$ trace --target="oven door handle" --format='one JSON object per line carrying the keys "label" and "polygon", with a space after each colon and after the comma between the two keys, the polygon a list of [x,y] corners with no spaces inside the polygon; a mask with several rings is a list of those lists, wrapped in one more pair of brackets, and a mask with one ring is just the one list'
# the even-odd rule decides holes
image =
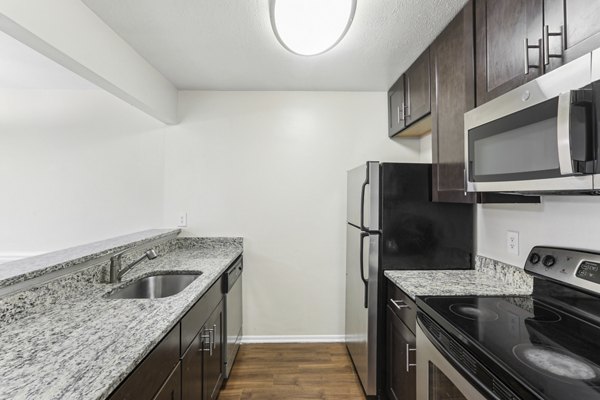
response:
{"label": "oven door handle", "polygon": [[559,166],[561,175],[571,175],[574,173],[573,168],[573,164],[571,154],[570,125],[571,97],[571,91],[562,93],[558,96],[557,119],[557,134],[558,156]]}

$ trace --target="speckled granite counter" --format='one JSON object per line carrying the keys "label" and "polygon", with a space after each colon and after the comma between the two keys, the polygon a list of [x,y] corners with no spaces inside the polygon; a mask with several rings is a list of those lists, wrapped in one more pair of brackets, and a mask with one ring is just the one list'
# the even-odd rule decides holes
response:
{"label": "speckled granite counter", "polygon": [[153,229],[95,242],[66,249],[43,254],[1,264],[0,273],[0,288],[37,277],[97,258],[103,255],[116,252],[139,244],[150,239],[154,240],[174,234],[178,234],[182,231],[179,229]]}
{"label": "speckled granite counter", "polygon": [[473,295],[528,295],[532,293],[532,278],[519,268],[490,259],[478,255],[474,270],[409,270],[385,271],[385,276],[393,282],[414,300],[418,296],[428,296],[442,295],[446,296]]}
{"label": "speckled granite counter", "polygon": [[[0,299],[0,359],[0,399],[73,400],[105,399],[192,306],[242,252],[242,238],[183,238],[164,245],[156,259],[143,262],[126,274],[121,284],[96,283],[106,266],[99,266],[49,283],[45,286]],[[134,299],[108,300],[102,296],[129,281],[158,271],[201,272],[203,274],[178,295],[160,299]]]}

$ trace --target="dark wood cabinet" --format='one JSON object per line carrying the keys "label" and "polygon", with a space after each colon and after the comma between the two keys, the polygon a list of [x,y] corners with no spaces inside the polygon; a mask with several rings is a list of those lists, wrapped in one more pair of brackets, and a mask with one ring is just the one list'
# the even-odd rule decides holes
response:
{"label": "dark wood cabinet", "polygon": [[181,366],[182,365],[178,364],[169,377],[163,386],[153,400],[177,400],[181,399]]}
{"label": "dark wood cabinet", "polygon": [[182,400],[212,400],[217,398],[223,381],[224,362],[223,357],[223,340],[224,306],[221,281],[217,281],[186,315],[182,320],[182,345],[184,344],[183,340],[194,334],[193,338],[187,348],[183,350],[182,363]]}
{"label": "dark wood cabinet", "polygon": [[207,347],[208,340],[205,341],[204,332],[200,331],[192,341],[192,342],[184,354],[181,361],[182,371],[182,400],[198,400],[202,399],[203,387],[203,354]]}
{"label": "dark wood cabinet", "polygon": [[222,346],[223,342],[223,331],[224,313],[223,302],[221,302],[212,313],[207,322],[204,331],[208,333],[209,341],[206,345],[209,350],[203,352],[204,359],[203,362],[203,386],[204,400],[214,400],[218,397],[219,391],[223,381],[223,369],[224,367]]}
{"label": "dark wood cabinet", "polygon": [[482,104],[527,82],[540,76],[543,72],[543,0],[477,0],[475,4],[475,30],[477,105]]}
{"label": "dark wood cabinet", "polygon": [[410,67],[394,84],[390,89],[388,93],[388,110],[389,128],[388,135],[392,137],[397,135],[402,136],[419,136],[430,131],[431,125],[429,116],[431,111],[430,68],[430,63],[429,48],[419,56],[419,57]]}
{"label": "dark wood cabinet", "polygon": [[476,201],[475,193],[466,193],[465,168],[464,113],[475,107],[474,58],[473,3],[469,2],[464,8],[450,23],[431,45],[431,89],[432,103],[431,107],[432,123],[432,200],[443,202],[459,202],[472,203]]}
{"label": "dark wood cabinet", "polygon": [[110,400],[152,400],[171,373],[179,361],[180,331],[180,327],[178,323],[140,364],[136,368],[128,377],[113,393],[110,397]]}
{"label": "dark wood cabinet", "polygon": [[544,60],[545,70],[549,71],[556,68],[600,47],[600,4],[600,0],[544,0],[544,26],[543,30]]}
{"label": "dark wood cabinet", "polygon": [[385,394],[388,400],[416,400],[416,340],[415,336],[416,324],[416,304],[391,281],[386,280],[387,290],[387,297],[385,318],[386,322],[385,367]]}
{"label": "dark wood cabinet", "polygon": [[405,111],[404,88],[404,76],[401,76],[399,80],[394,84],[388,93],[388,106],[389,128],[388,135],[392,137],[405,128],[405,119],[404,115]]}
{"label": "dark wood cabinet", "polygon": [[387,347],[386,351],[387,361],[387,391],[388,399],[393,400],[416,400],[416,370],[415,366],[416,354],[416,337],[400,319],[393,313],[392,309],[388,306],[387,313],[388,322],[387,331]]}
{"label": "dark wood cabinet", "polygon": [[405,73],[405,103],[406,101],[405,113],[406,125],[410,125],[418,121],[430,113],[431,109],[430,92],[430,50],[426,49]]}

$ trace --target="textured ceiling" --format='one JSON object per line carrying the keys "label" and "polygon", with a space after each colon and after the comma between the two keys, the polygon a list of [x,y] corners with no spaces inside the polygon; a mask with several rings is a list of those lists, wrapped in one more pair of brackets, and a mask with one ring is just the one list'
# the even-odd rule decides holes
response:
{"label": "textured ceiling", "polygon": [[387,90],[395,80],[430,43],[466,2],[466,0],[358,0],[354,21],[345,38],[331,51],[315,57],[303,57],[289,53],[277,41],[271,29],[267,0],[81,0],[145,58],[180,89],[231,90],[333,90],[350,91]]}
{"label": "textured ceiling", "polygon": [[97,89],[97,87],[81,77],[8,35],[0,31],[0,73],[0,89]]}

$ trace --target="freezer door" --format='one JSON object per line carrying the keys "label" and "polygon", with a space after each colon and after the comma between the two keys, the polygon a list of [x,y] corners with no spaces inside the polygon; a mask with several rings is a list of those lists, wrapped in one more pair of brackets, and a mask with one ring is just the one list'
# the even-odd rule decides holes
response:
{"label": "freezer door", "polygon": [[379,230],[379,162],[367,162],[367,163],[349,171],[347,175],[347,222],[364,230]]}
{"label": "freezer door", "polygon": [[[365,392],[369,395],[375,395],[376,389],[376,319],[377,315],[376,286],[377,278],[371,274],[370,264],[377,261],[378,235],[370,235],[347,223],[346,268],[346,307],[345,312],[346,344]],[[368,290],[368,286],[374,290]],[[375,249],[375,254],[371,253]]]}

